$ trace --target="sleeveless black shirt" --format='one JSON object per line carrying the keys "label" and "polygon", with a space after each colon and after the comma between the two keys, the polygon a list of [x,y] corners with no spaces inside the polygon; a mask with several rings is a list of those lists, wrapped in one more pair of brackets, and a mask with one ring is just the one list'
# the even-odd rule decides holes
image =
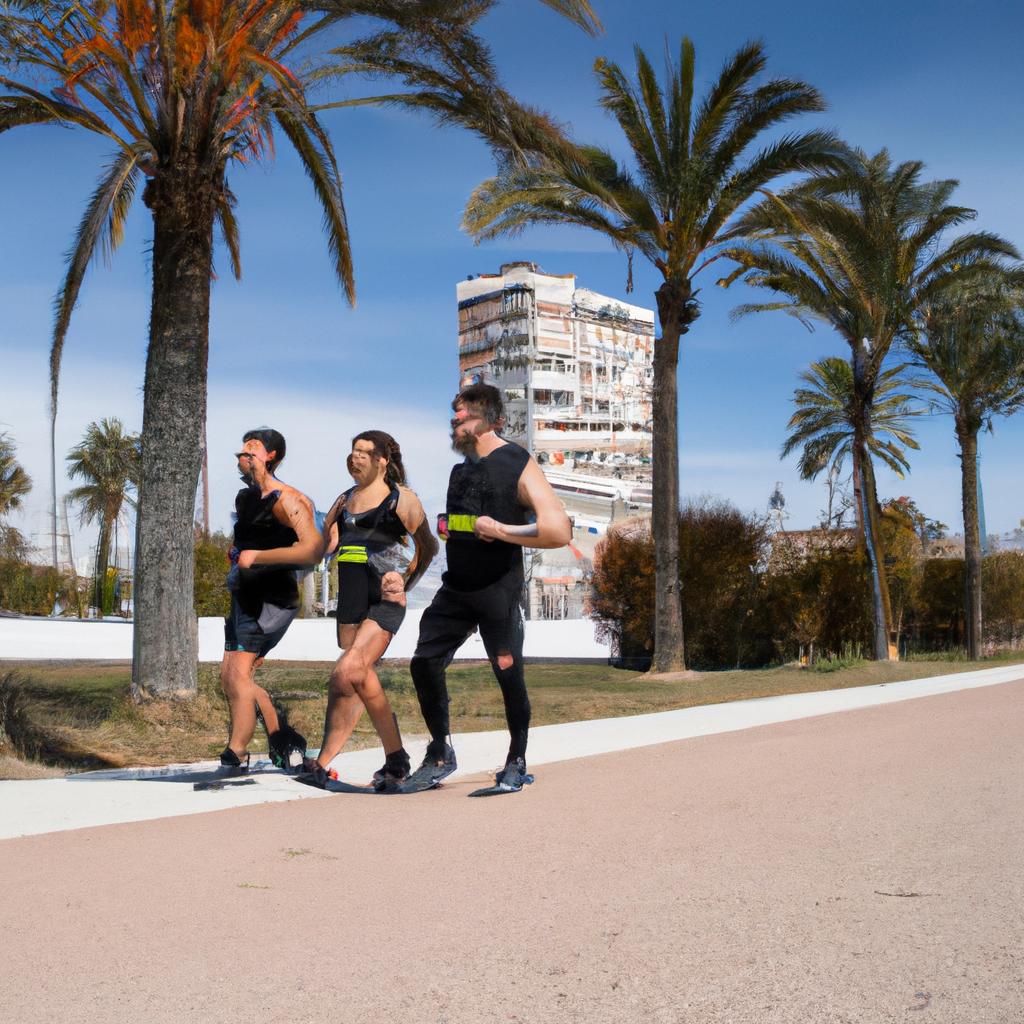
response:
{"label": "sleeveless black shirt", "polygon": [[[339,547],[358,545],[365,547],[369,557],[367,565],[380,576],[389,570],[404,573],[410,561],[405,543],[407,530],[396,512],[401,495],[398,487],[393,487],[389,494],[378,506],[356,513],[349,512],[347,503],[357,488],[353,487],[344,494],[346,505],[338,517]],[[339,561],[339,574],[344,563]]]}
{"label": "sleeveless black shirt", "polygon": [[[449,517],[456,515],[489,516],[506,525],[524,525],[530,510],[519,504],[518,482],[530,458],[529,453],[519,445],[508,442],[477,461],[468,459],[451,470],[446,506]],[[467,591],[482,589],[507,576],[523,577],[523,547],[498,540],[486,542],[467,532],[451,531],[446,545],[447,567],[442,582],[456,590]]]}
{"label": "sleeveless black shirt", "polygon": [[[276,490],[264,497],[258,484],[241,489],[237,494],[235,504],[237,518],[234,527],[234,545],[239,550],[267,550],[294,545],[299,540],[293,529],[279,522],[272,512],[282,492]],[[298,608],[298,585],[293,568],[277,566],[255,566],[250,569],[241,571],[241,588],[238,594],[239,601],[246,610],[265,601],[283,608]]]}

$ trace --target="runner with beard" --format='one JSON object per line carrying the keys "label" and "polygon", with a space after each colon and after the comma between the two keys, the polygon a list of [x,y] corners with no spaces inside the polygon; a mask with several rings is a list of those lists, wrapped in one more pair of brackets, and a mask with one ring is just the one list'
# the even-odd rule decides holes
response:
{"label": "runner with beard", "polygon": [[[407,487],[400,446],[390,434],[372,429],[354,437],[346,466],[356,484],[338,497],[327,516],[322,530],[322,553],[337,551],[338,581],[337,627],[339,647],[343,650],[330,677],[323,743],[316,759],[305,760],[306,781],[323,788],[338,775],[329,764],[344,748],[365,706],[384,747],[385,764],[374,776],[374,788],[380,792],[395,792],[409,775],[410,759],[402,744],[398,724],[374,667],[405,619],[406,595],[427,569],[438,549],[418,497]],[[405,542],[411,536],[414,550],[410,559]]]}
{"label": "runner with beard", "polygon": [[298,610],[299,596],[295,570],[318,562],[321,550],[320,532],[316,528],[312,501],[296,489],[276,479],[274,472],[286,454],[285,438],[270,427],[247,432],[237,456],[239,471],[246,486],[236,495],[236,520],[227,585],[231,593],[231,610],[225,621],[225,650],[220,673],[221,686],[230,706],[230,739],[219,759],[224,768],[240,772],[248,771],[249,757],[247,750],[259,717],[267,731],[270,756],[277,767],[290,768],[290,754],[305,755],[305,739],[289,725],[286,713],[253,678],[268,652],[279,643]]}
{"label": "runner with beard", "polygon": [[438,781],[453,772],[458,764],[451,744],[446,669],[458,649],[477,627],[503,696],[510,741],[505,765],[489,792],[515,792],[532,779],[525,770],[531,708],[525,684],[522,658],[523,624],[520,608],[524,587],[523,548],[556,548],[570,543],[572,535],[570,520],[537,463],[525,449],[498,436],[505,419],[499,389],[486,384],[473,384],[462,389],[452,403],[452,449],[466,457],[450,475],[445,516],[439,517],[438,532],[447,542],[447,567],[441,586],[421,618],[418,644],[410,666],[421,708],[431,739],[423,763],[412,778],[417,782]]}

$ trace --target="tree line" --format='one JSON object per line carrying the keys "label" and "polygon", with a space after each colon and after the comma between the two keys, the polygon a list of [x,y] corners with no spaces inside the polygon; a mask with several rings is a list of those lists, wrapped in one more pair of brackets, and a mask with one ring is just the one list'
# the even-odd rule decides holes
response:
{"label": "tree line", "polygon": [[[15,0],[0,12],[0,131],[40,123],[81,128],[109,140],[112,154],[80,221],[58,296],[51,345],[51,489],[56,493],[53,437],[62,351],[87,266],[119,245],[128,209],[139,196],[153,218],[151,313],[145,377],[136,541],[135,609],[138,621],[160,627],[136,629],[132,687],[137,695],[195,691],[193,520],[205,417],[213,237],[220,230],[238,277],[242,262],[229,173],[263,158],[281,136],[296,150],[323,211],[327,255],[349,303],[355,297],[355,272],[340,175],[331,140],[319,116],[323,111],[367,103],[403,105],[483,138],[496,156],[496,174],[470,195],[462,224],[477,241],[515,233],[534,223],[568,223],[598,231],[628,256],[646,259],[659,275],[653,397],[654,668],[664,672],[685,666],[680,584],[677,371],[680,343],[700,316],[696,280],[714,265],[738,268],[719,279],[725,285],[738,278],[781,296],[760,306],[827,323],[850,344],[853,432],[850,448],[872,583],[875,656],[890,657],[893,632],[872,460],[872,414],[886,359],[893,348],[923,337],[928,323],[986,324],[991,308],[1015,321],[1019,253],[1008,241],[984,232],[947,236],[974,213],[950,203],[955,182],[926,182],[919,163],[893,165],[886,153],[866,155],[827,130],[777,133],[790,120],[825,109],[820,93],[806,82],[766,77],[767,59],[762,43],[742,45],[698,97],[695,46],[685,38],[661,78],[639,47],[632,75],[608,59],[595,62],[600,104],[620,126],[632,156],[629,167],[563,129],[553,116],[525,105],[505,90],[478,24],[499,0],[227,0],[217,5],[165,4],[157,0]],[[374,97],[311,103],[310,88],[355,76],[383,81],[388,91]],[[598,16],[588,0],[541,0],[591,35],[601,31]],[[161,642],[157,632],[177,637],[175,648]],[[770,191],[795,173],[798,184]]]}

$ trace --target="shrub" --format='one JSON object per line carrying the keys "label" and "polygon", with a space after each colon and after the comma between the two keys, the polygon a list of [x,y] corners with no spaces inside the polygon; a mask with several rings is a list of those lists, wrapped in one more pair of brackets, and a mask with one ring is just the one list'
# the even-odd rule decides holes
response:
{"label": "shrub", "polygon": [[205,539],[200,533],[196,536],[194,554],[195,563],[194,576],[194,602],[197,616],[226,616],[230,609],[230,597],[225,585],[225,580],[229,567],[227,553],[233,541],[228,535],[217,532]]}

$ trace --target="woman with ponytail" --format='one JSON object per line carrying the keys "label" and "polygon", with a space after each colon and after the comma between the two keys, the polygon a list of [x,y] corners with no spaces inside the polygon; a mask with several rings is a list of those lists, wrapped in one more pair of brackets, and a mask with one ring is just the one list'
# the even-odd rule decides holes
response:
{"label": "woman with ponytail", "polygon": [[[384,431],[368,430],[355,436],[346,467],[356,483],[337,498],[326,518],[323,529],[324,554],[335,552],[338,569],[337,642],[342,651],[329,679],[328,702],[322,747],[316,760],[304,762],[313,783],[325,787],[329,779],[338,777],[329,764],[342,750],[365,707],[384,746],[386,764],[373,777],[377,790],[395,790],[410,772],[409,756],[403,747],[396,720],[373,666],[382,656],[405,617],[406,593],[422,576],[439,548],[431,533],[419,498],[407,487],[400,446]],[[411,536],[413,551],[409,557],[407,541]]]}

